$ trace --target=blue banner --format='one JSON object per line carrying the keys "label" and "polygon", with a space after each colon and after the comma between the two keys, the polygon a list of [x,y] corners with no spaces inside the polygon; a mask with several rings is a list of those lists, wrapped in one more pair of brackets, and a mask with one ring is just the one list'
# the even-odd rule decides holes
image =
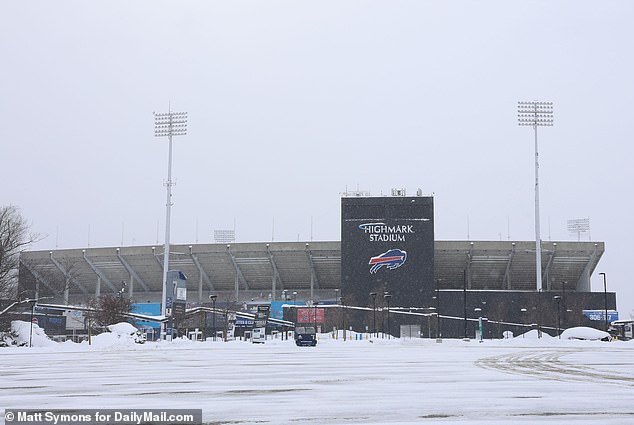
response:
{"label": "blue banner", "polygon": [[[161,312],[161,308],[160,303],[133,303],[131,311],[133,313],[151,316],[160,316]],[[142,320],[135,320],[133,323],[134,326],[138,328],[160,328],[160,323]]]}
{"label": "blue banner", "polygon": [[[595,321],[605,321],[605,310],[583,310],[583,314],[590,320]],[[619,319],[618,312],[613,310],[608,310],[608,321],[610,323]]]}

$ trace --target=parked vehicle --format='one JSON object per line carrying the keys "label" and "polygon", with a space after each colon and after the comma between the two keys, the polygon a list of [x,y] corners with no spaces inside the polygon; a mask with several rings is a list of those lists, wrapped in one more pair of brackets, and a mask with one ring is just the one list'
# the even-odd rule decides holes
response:
{"label": "parked vehicle", "polygon": [[265,341],[265,328],[254,328],[252,332],[252,336],[251,337],[252,343],[264,343]]}
{"label": "parked vehicle", "polygon": [[314,327],[310,326],[308,327],[297,327],[295,330],[295,341],[297,346],[316,346],[317,344],[316,332]]}
{"label": "parked vehicle", "polygon": [[630,340],[634,338],[634,331],[633,333],[634,325],[634,320],[616,320],[611,323],[610,332],[612,336],[624,341]]}

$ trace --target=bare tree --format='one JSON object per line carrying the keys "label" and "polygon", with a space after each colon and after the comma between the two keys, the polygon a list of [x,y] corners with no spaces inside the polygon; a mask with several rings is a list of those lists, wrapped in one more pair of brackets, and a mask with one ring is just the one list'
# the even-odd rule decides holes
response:
{"label": "bare tree", "polygon": [[18,207],[10,206],[0,206],[0,298],[10,298],[16,296],[17,284],[17,278],[20,252],[36,241],[37,235],[30,233],[29,226],[23,217]]}
{"label": "bare tree", "polygon": [[132,308],[132,300],[121,295],[115,295],[108,294],[89,300],[88,305],[96,311],[90,313],[90,319],[94,328],[102,328],[109,325],[129,321],[125,314],[130,312]]}

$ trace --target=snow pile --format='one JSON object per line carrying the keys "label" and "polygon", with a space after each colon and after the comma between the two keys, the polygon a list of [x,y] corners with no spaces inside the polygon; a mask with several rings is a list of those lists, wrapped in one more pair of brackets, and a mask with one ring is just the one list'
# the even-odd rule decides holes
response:
{"label": "snow pile", "polygon": [[564,330],[561,334],[561,339],[570,340],[601,340],[610,341],[611,337],[609,333],[596,329],[588,327],[575,327]]}
{"label": "snow pile", "polygon": [[[92,337],[91,340],[91,345],[98,347],[125,346],[134,346],[139,340],[138,331],[136,327],[126,322],[119,323],[107,326],[108,331]],[[85,341],[81,344],[86,344],[89,342]]]}
{"label": "snow pile", "polygon": [[137,333],[138,329],[131,324],[127,322],[123,322],[115,324],[109,325],[108,324],[107,328],[111,333],[119,335],[132,335]]}
{"label": "snow pile", "polygon": [[[159,341],[160,344],[167,344],[168,346],[177,347],[181,347],[185,348],[193,346],[199,346],[200,342],[194,341],[183,336],[181,337],[175,338],[170,341],[166,341],[162,340]],[[219,338],[218,341],[222,341]]]}
{"label": "snow pile", "polygon": [[515,337],[515,339],[545,339],[549,340],[555,338],[553,337],[547,333],[542,331],[540,337],[540,333],[538,330],[534,329],[522,334],[521,334]]}
{"label": "snow pile", "polygon": [[49,339],[44,330],[37,325],[38,324],[22,321],[11,321],[11,331],[15,336],[14,340],[17,346],[28,346],[31,340],[31,346],[36,347],[48,347],[57,345],[57,343]]}

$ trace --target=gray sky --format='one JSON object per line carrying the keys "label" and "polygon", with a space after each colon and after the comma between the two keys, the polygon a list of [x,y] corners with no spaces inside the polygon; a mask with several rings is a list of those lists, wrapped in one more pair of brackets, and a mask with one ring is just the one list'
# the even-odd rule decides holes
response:
{"label": "gray sky", "polygon": [[[340,240],[340,193],[358,188],[379,196],[394,187],[434,194],[437,240],[534,240],[534,149],[532,128],[517,126],[517,100],[554,101],[556,126],[539,132],[542,236],[544,240],[577,240],[566,229],[566,220],[590,217],[591,239],[606,242],[606,251],[597,271],[607,272],[609,290],[616,290],[622,318],[634,309],[634,298],[629,261],[634,257],[634,232],[631,225],[632,139],[634,3],[630,1],[245,1],[152,1],[43,1],[3,2],[0,6],[0,118],[3,133],[0,154],[5,175],[0,204],[15,204],[44,238],[35,249],[153,244],[164,239],[167,139],[153,137],[153,111],[188,111],[189,135],[174,139],[172,243],[213,242],[213,229],[236,228],[238,242],[311,239],[322,240]],[[600,276],[594,274],[593,289],[602,291]]]}

